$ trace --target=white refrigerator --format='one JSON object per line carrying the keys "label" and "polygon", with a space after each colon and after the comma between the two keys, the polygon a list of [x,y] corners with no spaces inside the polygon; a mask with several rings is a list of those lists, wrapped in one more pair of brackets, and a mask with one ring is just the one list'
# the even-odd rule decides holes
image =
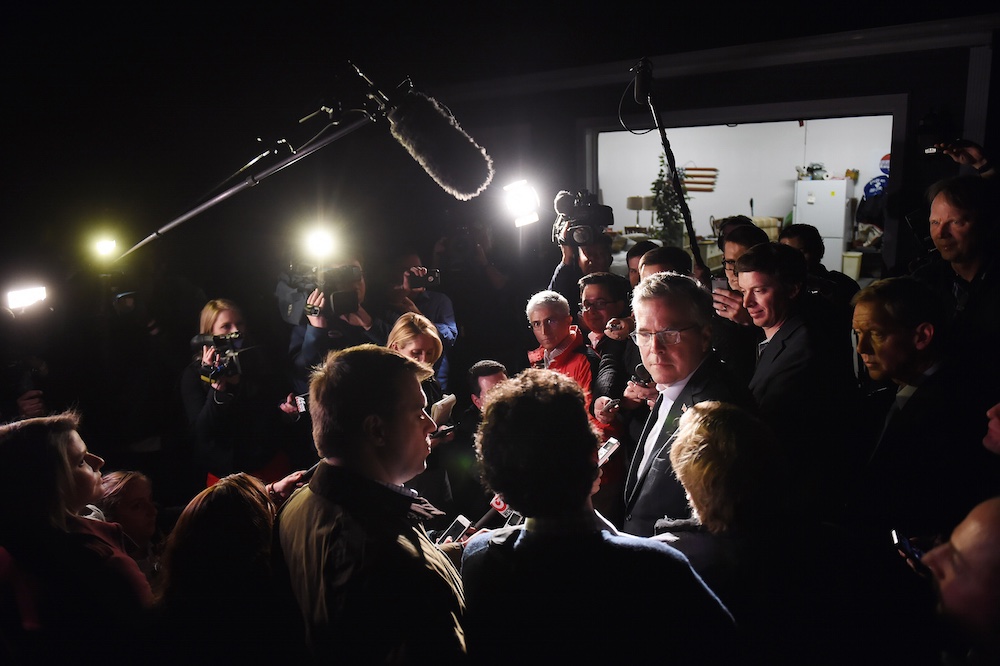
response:
{"label": "white refrigerator", "polygon": [[843,254],[853,236],[853,214],[854,180],[799,180],[795,182],[795,193],[793,207],[793,223],[814,225],[819,230],[825,244],[825,251],[822,263],[828,270],[842,271]]}

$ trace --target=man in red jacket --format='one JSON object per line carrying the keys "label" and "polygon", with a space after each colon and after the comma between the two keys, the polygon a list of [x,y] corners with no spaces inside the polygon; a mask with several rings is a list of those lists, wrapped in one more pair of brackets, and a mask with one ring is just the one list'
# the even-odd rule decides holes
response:
{"label": "man in red jacket", "polygon": [[532,367],[550,369],[570,377],[576,381],[585,392],[588,411],[591,410],[592,386],[600,360],[596,353],[586,343],[588,338],[573,324],[568,301],[556,291],[545,290],[537,293],[530,298],[525,309],[529,325],[540,346],[527,354]]}

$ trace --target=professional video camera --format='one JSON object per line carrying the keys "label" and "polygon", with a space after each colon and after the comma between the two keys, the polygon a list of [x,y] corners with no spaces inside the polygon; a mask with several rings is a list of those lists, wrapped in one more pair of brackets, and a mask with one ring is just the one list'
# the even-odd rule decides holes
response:
{"label": "professional video camera", "polygon": [[577,247],[594,243],[603,234],[605,229],[615,223],[611,207],[599,204],[597,196],[584,189],[574,194],[568,191],[561,191],[555,196],[554,205],[557,216],[552,228],[552,239],[556,244]]}
{"label": "professional video camera", "polygon": [[213,382],[220,378],[234,376],[242,374],[242,368],[240,363],[239,354],[247,349],[243,346],[245,341],[240,332],[235,332],[224,335],[216,335],[206,334],[195,336],[191,341],[191,348],[198,351],[204,346],[214,347],[219,357],[218,361],[212,365],[203,364],[201,371],[202,379],[208,382]]}
{"label": "professional video camera", "polygon": [[356,312],[360,306],[356,286],[363,278],[361,267],[351,264],[323,271],[314,266],[291,264],[287,273],[281,274],[275,291],[281,316],[288,324],[299,325],[303,316],[317,316],[323,314],[318,307],[305,304],[307,297],[315,289],[322,289],[326,295],[328,307],[333,316],[339,316]]}

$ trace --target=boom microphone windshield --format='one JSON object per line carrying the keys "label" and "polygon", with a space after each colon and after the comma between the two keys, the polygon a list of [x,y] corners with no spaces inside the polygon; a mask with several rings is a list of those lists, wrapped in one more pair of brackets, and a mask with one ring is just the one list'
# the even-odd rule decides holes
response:
{"label": "boom microphone windshield", "polygon": [[490,183],[494,175],[493,162],[484,148],[476,143],[461,127],[449,111],[434,99],[419,92],[408,91],[388,113],[392,135],[442,188],[458,200],[467,201],[482,193]]}

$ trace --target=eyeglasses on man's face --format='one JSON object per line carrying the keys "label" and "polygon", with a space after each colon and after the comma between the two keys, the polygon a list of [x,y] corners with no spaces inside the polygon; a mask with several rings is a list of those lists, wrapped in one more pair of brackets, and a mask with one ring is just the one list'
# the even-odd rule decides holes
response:
{"label": "eyeglasses on man's face", "polygon": [[604,311],[614,302],[603,299],[598,299],[593,301],[584,301],[579,304],[580,310],[583,312],[588,312],[592,310]]}
{"label": "eyeglasses on man's face", "polygon": [[675,345],[679,343],[683,332],[697,327],[697,323],[678,329],[666,329],[658,331],[644,331],[640,330],[634,331],[629,335],[637,345],[644,348],[650,346],[655,336],[658,345],[663,346]]}

